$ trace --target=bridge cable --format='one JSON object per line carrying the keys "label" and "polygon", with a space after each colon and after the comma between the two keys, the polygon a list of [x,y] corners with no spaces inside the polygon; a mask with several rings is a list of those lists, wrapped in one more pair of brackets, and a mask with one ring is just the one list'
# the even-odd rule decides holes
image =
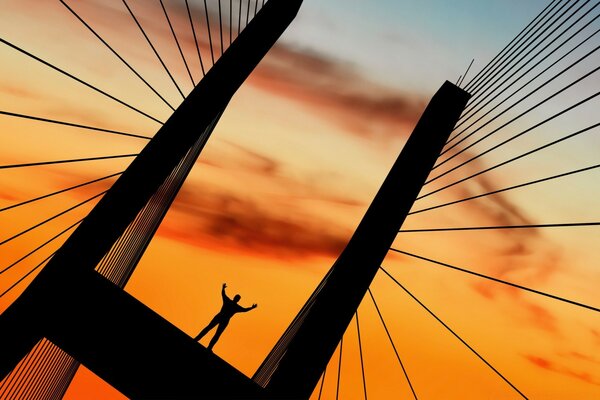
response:
{"label": "bridge cable", "polygon": [[89,198],[61,212],[38,223],[33,226],[26,229],[4,240],[0,241],[0,245],[3,245],[39,227],[75,209],[80,207],[97,198],[105,194],[109,190],[106,190]]}
{"label": "bridge cable", "polygon": [[380,265],[380,269],[401,288],[405,292],[411,297],[432,316],[441,324],[472,352],[503,380],[513,389],[521,396],[525,399],[529,399],[525,395],[502,374],[495,368],[482,356],[453,330],[434,313],[423,303],[418,299],[407,289],[397,280],[391,275],[382,267]]}
{"label": "bridge cable", "polygon": [[263,387],[267,385],[279,362],[286,352],[290,342],[295,336],[299,328],[302,324],[316,300],[316,299],[326,285],[334,269],[332,268],[327,273],[302,308],[294,318],[286,330],[253,376],[253,380]]}
{"label": "bridge cable", "polygon": [[125,158],[136,157],[138,154],[123,154],[121,155],[105,156],[71,159],[56,160],[48,161],[27,163],[15,164],[4,165],[0,165],[0,169],[6,169],[21,168],[26,167],[47,165],[62,164],[82,162],[102,160],[110,159]]}
{"label": "bridge cable", "polygon": [[197,156],[208,139],[210,131],[214,128],[218,117],[201,136],[195,146],[182,160],[153,196],[145,207],[128,227],[109,252],[101,261],[97,267],[97,271],[119,286],[124,287],[132,272],[135,265],[145,249],[162,218],[168,209],[168,205],[172,203],[187,174],[192,167]]}
{"label": "bridge cable", "polygon": [[537,20],[545,18],[545,15],[543,16],[552,5],[556,0],[551,0],[548,4],[544,9],[521,30],[507,45],[488,62],[466,85],[465,90],[471,85],[475,83],[484,78],[490,70],[492,68],[505,57],[506,54],[502,54],[506,51],[506,52],[510,51],[515,44],[519,41],[532,29],[532,25],[536,25],[540,22]]}
{"label": "bridge cable", "polygon": [[[33,391],[32,395],[25,397],[26,399],[31,398],[41,398],[40,392],[45,392],[47,398],[61,399],[73,378],[78,367],[78,363],[71,357],[46,339],[41,339],[36,345],[5,379],[5,381],[13,380],[16,377],[21,376],[24,370],[30,370],[33,365],[33,370],[37,372],[32,379],[26,379],[25,382],[18,382],[16,392],[13,390],[13,396],[25,390],[28,395]],[[11,394],[11,389],[9,385],[6,391],[2,391],[3,384],[0,388],[0,394]],[[40,359],[40,345],[47,347],[50,342],[50,347],[45,350]],[[62,369],[61,373],[56,373],[58,369]]]}
{"label": "bridge cable", "polygon": [[[600,122],[591,126],[582,129],[569,135],[539,147],[490,167],[470,175],[466,177],[440,188],[438,192],[446,189],[503,166],[532,154],[574,137],[578,135],[589,131],[599,126]],[[561,174],[538,180],[496,191],[489,192],[482,195],[478,195],[450,202],[435,206],[425,208],[410,212],[408,215],[416,214],[421,212],[443,207],[447,205],[455,204],[477,198],[504,191],[511,190],[525,186],[558,178],[563,176],[570,175],[574,173],[578,173],[597,168],[597,164],[583,169],[578,169]]]}
{"label": "bridge cable", "polygon": [[[41,371],[38,375],[36,385],[37,389],[34,396],[28,398],[42,398],[45,388],[46,395],[49,400],[53,400],[57,398],[55,393],[59,392],[61,386],[66,377],[62,375],[57,377],[56,376],[51,378],[52,380],[48,386],[48,382],[43,382],[44,374],[47,371]],[[69,355],[63,352],[56,355],[58,356],[50,358],[46,357],[44,364],[47,368],[45,369],[57,370],[64,366],[65,361],[68,362]]]}
{"label": "bridge cable", "polygon": [[[21,386],[19,390],[21,396],[18,397],[22,398],[25,395],[27,395],[26,399],[31,399],[36,397],[31,396],[31,392],[33,388],[39,389],[39,381],[40,373],[39,369],[40,364],[38,362],[33,368],[29,377],[25,380],[26,385]],[[51,358],[52,366],[56,362],[56,358]],[[50,344],[47,349],[50,353],[52,350],[52,345]],[[52,354],[48,354],[43,358],[45,359]],[[28,382],[34,383],[27,385]]]}
{"label": "bridge cable", "polygon": [[[515,56],[523,46],[528,46],[540,36],[539,34],[536,36],[539,30],[549,23],[551,27],[555,22],[550,22],[555,16],[558,12],[568,4],[568,0],[556,10],[554,9],[559,6],[562,0],[560,0],[555,4],[528,30],[527,34],[522,36],[503,57],[502,62],[487,71],[484,77],[472,85],[469,85],[464,89],[473,94],[473,90],[483,85],[487,85],[494,76],[497,75],[498,71],[502,71],[507,65],[511,63]],[[551,15],[549,14],[555,12]]]}
{"label": "bridge cable", "polygon": [[508,191],[549,181],[567,176],[578,174],[599,168],[600,164],[595,164],[595,165],[573,170],[563,173],[544,178],[539,179],[512,186],[505,188],[492,191],[481,194],[442,204],[421,209],[408,213],[408,215],[411,215],[440,208],[447,206],[456,204],[471,200],[476,199],[495,194]]}
{"label": "bridge cable", "polygon": [[56,120],[40,117],[16,113],[5,111],[0,111],[0,114],[3,115],[20,118],[27,119],[55,124],[72,127],[96,131],[118,135],[126,136],[141,139],[150,140],[151,137],[133,134],[119,131],[102,128],[95,127],[74,123]]}
{"label": "bridge cable", "polygon": [[[463,153],[517,120],[550,100],[600,70],[600,65],[583,76],[577,79],[518,115],[485,135],[474,142],[466,146],[433,168],[445,163]],[[597,92],[592,95],[580,101],[569,107],[558,112],[539,123],[538,123],[516,135],[465,161],[426,181],[425,185],[430,183],[448,174],[457,169],[511,141],[552,120],[564,114],[597,97],[600,92]],[[597,47],[594,51],[598,49]]]}
{"label": "bridge cable", "polygon": [[[539,50],[524,63],[498,84],[485,96],[473,96],[468,107],[461,116],[461,122],[454,128],[456,129],[464,124],[478,112],[482,107],[473,113],[473,110],[507,82],[519,72],[529,65],[541,54],[568,32],[597,7],[600,5],[600,1],[579,17]],[[598,14],[582,26],[568,38],[539,60],[530,68],[511,83],[498,92],[492,99],[492,100],[502,94],[520,79],[555,52],[598,18]],[[499,80],[510,72],[510,69],[499,77],[490,85],[494,85]],[[566,20],[554,29],[557,30],[561,26],[568,21]],[[527,55],[537,49],[535,46]],[[491,86],[485,90],[492,89]],[[518,61],[522,61],[524,57]]]}
{"label": "bridge cable", "polygon": [[133,73],[153,92],[173,111],[175,111],[174,107],[145,79],[108,43],[73,9],[63,0],[59,0],[62,5],[69,11],[107,48]]}
{"label": "bridge cable", "polygon": [[[472,157],[452,168],[442,174],[430,179],[426,184],[438,179],[442,176],[454,171],[463,166],[487,154],[524,135],[554,119],[564,114],[597,97],[600,93],[600,91],[562,110],[524,130],[499,143],[484,151]],[[430,192],[417,198],[417,200],[438,192],[459,182],[464,181],[462,178],[461,180]],[[595,68],[594,72],[600,69],[600,66]]]}
{"label": "bridge cable", "polygon": [[56,252],[54,252],[26,274],[22,277],[16,282],[7,289],[4,292],[0,293],[0,298],[1,298],[25,279],[38,269],[52,258]]}
{"label": "bridge cable", "polygon": [[212,63],[213,67],[215,63],[212,39],[212,35],[210,27],[209,16],[208,8],[207,5],[206,0],[204,0],[204,5],[206,20],[208,34],[209,40],[210,51]]}
{"label": "bridge cable", "polygon": [[368,292],[374,305],[383,327],[385,331],[399,363],[410,388],[413,396],[415,400],[417,400],[417,396],[408,374],[404,365],[400,357],[391,335],[388,329],[384,319],[378,305],[372,292],[369,287]]}
{"label": "bridge cable", "polygon": [[246,22],[246,26],[248,25],[249,21],[250,10],[250,6],[251,0],[248,0],[247,9]]}
{"label": "bridge cable", "polygon": [[224,51],[223,37],[222,20],[221,4],[221,0],[217,0],[218,4],[219,27],[220,37],[220,42],[221,56],[223,55]]}
{"label": "bridge cable", "polygon": [[[62,398],[74,376],[79,364],[67,354],[46,339],[38,340],[38,342],[26,356],[4,380],[0,386],[0,395],[7,395],[14,399],[45,398],[58,400]],[[61,369],[64,373],[48,377],[50,371],[55,371]],[[12,387],[15,382],[17,384],[15,389],[11,391]],[[22,374],[26,371],[25,375]]]}
{"label": "bridge cable", "polygon": [[[52,354],[52,345],[50,348],[50,353],[44,359],[44,363],[39,363],[34,378],[32,378],[33,384],[26,385],[27,395],[26,399],[40,398],[40,391],[43,390],[42,383],[44,376],[44,372],[43,367],[49,364],[50,368],[54,370],[60,366],[62,362],[68,355],[64,352]],[[54,379],[46,388],[52,393],[60,383],[61,379]]]}
{"label": "bridge cable", "polygon": [[326,364],[324,371],[322,375],[320,387],[318,396],[318,400],[321,400],[322,392],[326,376],[327,369],[327,365]]}
{"label": "bridge cable", "polygon": [[[168,210],[169,206],[174,200],[202,149],[206,143],[220,116],[219,115],[203,133],[198,140],[195,146],[191,149],[164,186],[165,190],[164,195],[160,195],[158,200],[156,201],[156,205],[147,218],[146,226],[142,228],[145,233],[145,236],[138,240],[135,253],[130,260],[138,260],[141,256],[165,214]],[[127,273],[123,273],[119,282],[123,287],[134,269],[131,267]],[[147,225],[149,219],[151,224]]]}
{"label": "bridge cable", "polygon": [[588,305],[562,297],[544,292],[521,285],[486,275],[462,268],[446,263],[435,260],[414,254],[393,248],[390,248],[392,251],[425,261],[436,265],[443,266],[458,271],[482,278],[516,288],[525,291],[563,302],[583,308],[598,312],[600,312],[600,308]]}
{"label": "bridge cable", "polygon": [[53,64],[40,58],[18,46],[0,37],[0,42],[25,55],[56,71],[65,76],[70,78],[75,81],[116,102],[162,125],[163,122],[118,98],[97,87],[56,66]]}
{"label": "bridge cable", "polygon": [[81,223],[84,219],[80,219],[51,238],[15,261],[6,267],[0,270],[0,275],[9,270],[44,247],[50,243],[66,233],[74,228]]}
{"label": "bridge cable", "polygon": [[[165,208],[169,203],[165,201],[169,186],[173,180],[172,174],[153,199],[149,203],[132,224],[129,228],[133,233],[125,236],[126,240],[123,242],[121,251],[118,242],[113,253],[112,267],[113,275],[107,274],[111,280],[123,288],[132,273],[135,263],[135,261],[145,248],[157,226],[160,221],[158,218],[161,210]],[[124,263],[122,259],[128,260]]]}
{"label": "bridge cable", "polygon": [[[40,362],[36,367],[34,376],[32,379],[34,384],[25,385],[23,395],[25,395],[24,400],[31,399],[37,399],[42,398],[40,391],[41,392],[48,389],[47,384],[52,389],[57,387],[61,383],[61,379],[54,379],[50,382],[44,382],[45,374],[44,365]],[[49,350],[44,359],[49,360],[52,369],[58,368],[69,355],[59,350],[54,344],[50,342]]]}
{"label": "bridge cable", "polygon": [[[115,245],[112,254],[108,254],[106,262],[109,267],[106,273],[110,280],[121,286],[121,282],[125,283],[132,271],[130,263],[122,261],[135,259],[136,249],[140,247],[147,237],[152,231],[152,221],[163,202],[168,185],[173,181],[173,172],[146,206],[129,226],[117,243]],[[101,272],[102,261],[97,270]],[[180,169],[181,165],[179,165],[176,170]],[[117,265],[121,261],[121,266]]]}
{"label": "bridge cable", "polygon": [[196,85],[190,70],[184,54],[170,19],[167,11],[164,5],[163,0],[159,0],[162,9],[173,37],[185,67],[189,77],[192,83],[192,88]]}
{"label": "bridge cable", "polygon": [[359,317],[358,310],[356,310],[355,315],[356,324],[358,341],[359,353],[360,358],[361,372],[363,387],[364,395],[364,399],[367,400],[367,390],[365,372],[363,355],[362,344],[361,336],[360,331]]}
{"label": "bridge cable", "polygon": [[185,96],[184,94],[166,65],[161,57],[150,39],[143,28],[141,24],[128,4],[126,0],[122,0],[122,1],[129,13],[132,18],[147,42],[163,68],[176,88],[179,93],[184,100]]}
{"label": "bridge cable", "polygon": [[243,0],[239,0],[239,7],[238,24],[238,31],[237,33],[239,38],[240,31],[241,33],[242,11],[242,6]]}
{"label": "bridge cable", "polygon": [[545,224],[510,225],[490,226],[462,227],[433,228],[417,229],[403,229],[398,232],[400,233],[409,233],[432,232],[470,231],[487,230],[519,229],[555,228],[560,227],[577,227],[600,226],[600,222],[577,222],[575,223],[567,223]]}
{"label": "bridge cable", "polygon": [[[9,375],[5,377],[0,387],[0,396],[5,395],[12,396],[11,399],[20,394],[19,399],[26,395],[25,399],[34,398],[41,398],[44,391],[47,395],[43,398],[57,399],[61,399],[74,375],[73,365],[77,363],[69,356],[56,346],[50,343],[50,353],[46,352],[43,356],[44,364],[50,363],[52,369],[67,369],[65,376],[61,380],[51,376],[48,380],[48,368],[40,372],[39,366],[42,362],[37,363],[37,359],[40,354],[40,348],[48,347],[48,341],[42,338]],[[24,370],[30,370],[32,366],[31,359],[36,359],[32,370],[37,371],[34,377],[26,382],[20,382],[20,378],[16,380],[17,384],[17,388],[11,392],[11,384],[17,376],[21,378]],[[9,384],[8,390],[3,390],[6,386],[7,381]],[[27,386],[21,386],[20,383],[24,383]]]}
{"label": "bridge cable", "polygon": [[41,200],[63,193],[69,191],[95,183],[108,179],[121,175],[125,171],[121,171],[116,173],[99,178],[76,185],[47,194],[31,199],[27,200],[1,208],[0,207],[0,212],[3,212],[12,209],[35,202]]}
{"label": "bridge cable", "polygon": [[[28,370],[29,372],[31,359],[25,358],[19,363],[23,365],[16,374],[11,374],[4,378],[0,386],[0,393],[2,393],[2,389],[7,386],[6,392],[10,391],[14,387],[19,387],[19,383],[21,382],[23,373]],[[40,349],[43,347],[44,341],[38,341],[32,350],[27,354],[33,354],[35,349],[39,347]]]}
{"label": "bridge cable", "polygon": [[[24,369],[23,373],[16,382],[15,380],[16,385],[15,389],[18,393],[22,391],[23,387],[22,383],[29,381],[36,368],[36,362],[28,364],[26,369]],[[44,341],[43,346],[41,346],[40,352],[36,354],[36,361],[46,355],[51,346],[50,341]]]}
{"label": "bridge cable", "polygon": [[340,349],[339,356],[337,379],[336,391],[336,395],[335,400],[339,400],[339,394],[341,375],[342,362],[343,346],[343,339],[344,335],[342,335],[339,348]]}
{"label": "bridge cable", "polygon": [[[27,399],[38,399],[42,396],[39,396],[44,388],[42,383],[44,376],[44,370],[39,363],[31,380],[33,381],[33,384],[26,385],[22,394],[22,398]],[[47,360],[50,358],[49,363],[52,369],[57,368],[68,355],[63,352],[58,354],[59,355],[53,358],[51,353],[44,358]],[[53,380],[55,381],[50,383],[50,389],[53,389],[60,384],[60,380]],[[50,347],[50,352],[52,352],[54,346],[52,344]]]}
{"label": "bridge cable", "polygon": [[[56,397],[62,397],[62,395],[66,389],[66,385],[71,381],[73,373],[69,375],[63,377],[60,382],[54,382]],[[28,385],[26,395],[35,394],[39,393],[40,386],[40,382],[36,381],[33,385]],[[2,296],[5,294],[21,282],[34,271],[41,266],[41,264],[35,268],[6,290]],[[55,358],[52,359],[46,359],[46,364],[45,368],[46,370],[55,368],[56,364],[51,361],[57,359]],[[31,252],[24,257],[22,257],[20,261],[22,260],[33,253]],[[69,368],[74,372],[75,367],[77,366]],[[63,354],[62,358],[69,357]],[[80,221],[72,226],[73,227],[79,223]],[[77,185],[78,188],[83,185]],[[42,197],[48,197],[47,195]],[[35,251],[39,249],[39,248],[33,251]]]}
{"label": "bridge cable", "polygon": [[470,69],[474,62],[474,59],[472,59],[467,68],[465,72],[462,76],[460,76],[457,82],[456,86],[460,87],[464,79],[468,73]]}
{"label": "bridge cable", "polygon": [[164,195],[165,188],[173,178],[173,174],[171,174],[151,199],[150,201],[127,228],[123,234],[113,246],[113,247],[98,265],[97,270],[117,285],[124,277],[128,277],[130,266],[128,262],[124,261],[133,259],[131,254],[135,253],[135,248],[139,246],[146,236],[148,232],[148,225],[153,216],[154,204],[156,198],[161,199]]}
{"label": "bridge cable", "polygon": [[[537,43],[501,74],[499,72],[492,78],[494,78],[493,82],[488,82],[485,88],[482,88],[482,91],[474,95],[472,99],[472,103],[475,99],[480,100],[475,104],[471,104],[466,112],[470,112],[474,107],[482,101],[481,97],[486,98],[495,90],[499,89],[505,81],[497,85],[497,82],[505,76],[527,57],[539,47],[547,40],[561,27],[566,23],[586,5],[592,0],[587,0],[578,8],[574,11],[565,19],[557,25]],[[573,23],[547,44],[533,56],[532,56],[515,71],[510,75],[514,75],[531,62],[548,47],[586,16],[599,4],[597,4],[581,16]],[[485,96],[482,96],[492,88],[494,89]],[[460,119],[465,119],[467,114],[463,114]],[[575,4],[574,2],[571,6],[572,8]],[[546,30],[550,28],[549,26]]]}
{"label": "bridge cable", "polygon": [[[70,359],[69,363],[71,363],[66,374],[62,374],[64,375],[61,380],[62,386],[57,387],[57,398],[60,398],[66,389],[66,385],[69,383],[72,378],[72,376],[77,368],[78,364],[75,360],[71,359]],[[113,281],[117,281],[115,280],[113,276]],[[115,282],[118,283],[120,282]]]}
{"label": "bridge cable", "polygon": [[62,365],[63,369],[66,363],[68,365],[66,373],[63,374],[61,379],[59,379],[56,387],[52,394],[52,400],[61,400],[63,397],[75,375],[76,372],[80,364],[76,361],[66,353],[64,358],[63,356]]}
{"label": "bridge cable", "polygon": [[[68,354],[57,348],[57,352],[62,353],[63,355],[59,366],[55,367],[54,371],[58,369],[66,370],[59,379],[55,379],[56,382],[54,386],[54,389],[51,394],[51,399],[56,400],[61,400],[63,397],[75,375],[76,372],[80,364],[75,360]],[[41,384],[40,391],[41,391],[45,388]]]}
{"label": "bridge cable", "polygon": [[579,130],[568,135],[562,137],[553,141],[537,147],[524,153],[509,159],[486,169],[474,175],[472,175],[468,178],[479,175],[492,170],[510,163],[538,152],[546,149],[560,143],[578,136],[591,130],[597,127],[600,123],[596,123],[585,128]]}
{"label": "bridge cable", "polygon": [[79,367],[79,363],[74,360],[71,364],[71,369],[70,367],[69,373],[70,379],[66,382],[65,383],[60,393],[57,394],[56,400],[62,400],[71,383],[74,378],[77,371]]}
{"label": "bridge cable", "polygon": [[[15,381],[18,381],[20,376],[23,372],[23,368],[19,368],[18,372],[15,368],[11,374],[7,375],[0,383],[0,394],[1,394],[9,390],[13,385]],[[19,361],[18,366],[26,367],[30,360],[26,357]],[[43,341],[38,341],[34,346],[32,350],[27,355],[33,354],[34,350],[41,345]],[[2,389],[7,388],[5,391]]]}
{"label": "bridge cable", "polygon": [[[138,218],[141,222],[137,223],[142,233],[137,238],[136,242],[131,241],[126,244],[127,250],[126,254],[129,260],[133,260],[138,259],[145,248],[144,242],[147,244],[162,218],[158,217],[162,209],[163,216],[168,208],[168,204],[172,202],[183,182],[187,173],[194,163],[198,153],[208,138],[207,132],[211,130],[212,125],[201,137],[194,149],[189,153],[161,187],[156,196],[152,198],[146,209],[142,211]],[[116,270],[115,275],[112,279],[120,285],[124,286],[132,271],[131,267],[124,263],[122,267]],[[129,228],[136,228],[136,221]],[[118,254],[118,250],[113,253]]]}
{"label": "bridge cable", "polygon": [[200,50],[200,46],[199,46],[195,29],[191,12],[188,0],[185,0],[186,7],[189,20],[194,40],[202,72],[203,78],[206,74]]}
{"label": "bridge cable", "polygon": [[[594,36],[600,32],[600,28],[586,38],[541,71],[532,78],[509,95],[465,128],[450,139],[446,144],[447,145],[460,136],[478,122],[494,111],[513,96],[557,64],[585,43]],[[529,70],[525,72],[514,81],[515,83],[536,67],[548,57],[588,26],[586,25],[576,32],[534,65]],[[553,79],[592,54],[599,48],[597,47],[557,74]],[[485,126],[500,116],[514,105],[497,114],[483,125],[478,127],[477,131]],[[498,95],[491,99],[474,113],[477,113],[489,105],[492,101],[496,99]],[[455,147],[458,143],[440,153],[440,157]],[[591,21],[588,24],[598,19],[600,14]],[[471,137],[474,132],[467,136]],[[530,92],[526,97],[533,93]]]}
{"label": "bridge cable", "polygon": [[[496,68],[491,71],[491,75],[484,81],[482,81],[469,89],[469,92],[476,96],[478,90],[485,86],[508,66],[510,65],[514,66],[514,59],[520,55],[524,51],[533,44],[541,37],[545,34],[545,32],[558,22],[568,11],[576,5],[581,0],[577,0],[573,2],[567,1],[557,10],[550,16],[550,18],[537,28],[528,39],[516,48],[511,55],[511,58],[502,65],[501,68]],[[542,42],[550,35],[545,35],[540,42]],[[571,2],[571,5],[564,10],[562,9]],[[585,0],[588,2],[591,0]]]}
{"label": "bridge cable", "polygon": [[[484,104],[474,111],[454,127],[455,131],[495,100],[507,91],[511,87],[546,60],[599,18],[600,15],[596,15],[595,17],[586,23],[555,47],[516,78],[501,91],[496,94]],[[553,67],[586,42],[599,31],[596,31],[578,44],[573,47],[565,54],[556,60],[518,89],[514,91],[493,108],[487,112],[461,131],[449,139],[446,143],[446,146],[460,136],[477,122],[482,119],[530,83]],[[570,27],[569,27],[551,42],[546,45],[536,56],[545,50],[566,32]],[[525,64],[517,71],[502,82],[502,85],[515,76],[517,72],[529,64]],[[486,99],[482,99],[472,106],[470,111]],[[442,154],[443,154],[452,148],[447,148]],[[594,7],[600,5],[598,2]],[[578,22],[577,20],[573,25]]]}

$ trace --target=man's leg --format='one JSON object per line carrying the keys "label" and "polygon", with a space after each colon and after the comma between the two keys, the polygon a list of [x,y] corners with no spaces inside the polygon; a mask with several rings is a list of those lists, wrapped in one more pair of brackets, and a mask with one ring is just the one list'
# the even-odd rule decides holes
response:
{"label": "man's leg", "polygon": [[220,337],[224,330],[227,326],[229,322],[228,320],[226,321],[222,321],[218,326],[215,334],[211,340],[209,344],[208,349],[212,351],[212,349]]}
{"label": "man's leg", "polygon": [[194,339],[196,341],[200,340],[203,337],[213,328],[219,323],[219,320],[216,315],[210,322]]}

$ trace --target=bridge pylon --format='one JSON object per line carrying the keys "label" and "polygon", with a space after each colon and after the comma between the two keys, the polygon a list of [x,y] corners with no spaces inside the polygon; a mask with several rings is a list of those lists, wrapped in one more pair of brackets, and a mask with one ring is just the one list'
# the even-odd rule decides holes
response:
{"label": "bridge pylon", "polygon": [[335,350],[394,240],[468,100],[471,95],[449,82],[445,82],[432,98],[352,237],[328,273],[303,307],[254,376],[254,380],[267,389],[267,393],[275,399],[308,399],[316,386],[322,373]]}

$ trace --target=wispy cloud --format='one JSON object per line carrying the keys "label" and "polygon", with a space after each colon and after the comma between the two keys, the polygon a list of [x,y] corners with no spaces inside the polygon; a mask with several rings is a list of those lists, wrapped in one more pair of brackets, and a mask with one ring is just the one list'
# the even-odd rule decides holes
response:
{"label": "wispy cloud", "polygon": [[600,359],[594,357],[588,354],[584,354],[577,351],[570,351],[570,352],[559,354],[562,356],[567,359],[574,359],[600,365]]}
{"label": "wispy cloud", "polygon": [[25,87],[12,84],[8,82],[0,82],[0,93],[2,93],[3,97],[8,96],[18,97],[24,99],[28,99],[26,100],[32,99],[37,100],[39,97],[38,93]]}
{"label": "wispy cloud", "polygon": [[532,364],[542,369],[553,372],[575,379],[591,384],[600,386],[600,380],[594,375],[586,371],[581,371],[558,364],[546,357],[530,354],[526,354],[522,356]]}
{"label": "wispy cloud", "polygon": [[376,137],[380,140],[384,141],[406,135],[412,128],[420,116],[426,104],[425,99],[409,93],[403,93],[385,88],[370,81],[356,72],[351,66],[309,51],[304,51],[283,45],[276,45],[256,70],[249,82],[275,94],[298,101],[303,106],[310,107],[313,112],[336,123],[349,132],[368,137]]}
{"label": "wispy cloud", "polygon": [[[489,244],[487,254],[480,254],[480,258],[485,261],[475,269],[497,278],[535,288],[542,289],[544,283],[550,281],[563,267],[560,247],[553,243],[537,229],[522,229],[489,231]],[[460,207],[462,215],[467,216],[466,224],[493,226],[528,225],[537,223],[534,219],[513,200],[507,191],[464,202],[451,207]],[[513,301],[518,312],[511,314],[520,324],[524,323],[554,335],[560,335],[559,329],[560,323],[549,307],[539,305],[520,289],[484,280],[479,280],[470,284],[474,291],[489,300],[493,300],[500,296]],[[494,180],[492,174],[486,173],[475,177],[448,189],[449,196],[454,199],[468,198],[502,189]],[[478,159],[474,159],[444,179],[449,182],[453,182],[486,169],[490,166]],[[473,158],[475,154],[467,150],[448,165],[457,165]],[[442,167],[442,171],[450,167]]]}

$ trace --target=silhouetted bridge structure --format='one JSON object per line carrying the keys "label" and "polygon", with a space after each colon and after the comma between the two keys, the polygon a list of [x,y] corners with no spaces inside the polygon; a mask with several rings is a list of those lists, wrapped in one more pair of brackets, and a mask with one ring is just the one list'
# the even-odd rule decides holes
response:
{"label": "silhouetted bridge structure", "polygon": [[[295,17],[302,0],[271,0],[260,4],[258,0],[236,10],[229,1],[229,47],[224,49],[220,0],[218,4],[220,36],[214,40],[221,53],[214,62],[213,40],[210,36],[213,66],[207,72],[198,50],[204,76],[197,84],[187,69],[195,88],[174,111],[127,169],[101,199],[60,248],[37,267],[45,266],[25,291],[0,317],[0,394],[5,398],[61,398],[80,362],[130,398],[306,399],[314,392],[327,366],[367,292],[375,303],[370,285],[390,250],[599,312],[597,308],[423,257],[391,247],[407,216],[450,204],[412,211],[414,202],[458,183],[450,184],[419,196],[423,187],[485,153],[427,180],[430,173],[474,144],[455,150],[453,155],[436,164],[436,160],[485,126],[473,126],[491,111],[464,128],[466,122],[533,70],[528,68],[540,53],[546,59],[560,49],[577,49],[572,36],[560,44],[558,37],[547,45],[541,43],[564,26],[564,38],[594,12],[566,2],[553,1],[463,89],[446,81],[432,99],[348,244],[251,380],[123,290],[128,280],[233,95]],[[440,319],[425,308],[522,397],[526,396]],[[534,227],[589,226],[599,222],[541,224]],[[598,92],[555,114],[548,121],[598,96]],[[451,228],[445,229],[523,229],[535,226]],[[41,62],[45,62],[4,39],[3,43]],[[111,47],[65,3],[61,2],[107,46]],[[530,95],[526,95],[496,115],[494,120]],[[535,79],[531,80],[497,104],[495,109]],[[595,72],[598,68],[576,79],[568,88]],[[547,55],[534,51],[551,49],[554,42],[557,48]],[[384,269],[385,273],[416,300],[412,294]],[[542,104],[566,90],[562,89],[538,103]],[[597,123],[574,133],[578,134],[596,128]],[[147,39],[133,11],[124,3]],[[45,64],[61,73],[70,74],[52,64]],[[567,173],[583,173],[598,165]],[[69,124],[62,121],[44,120],[50,123]],[[236,18],[238,35],[233,39]],[[15,117],[39,119],[12,113]],[[565,57],[551,63],[552,68]]]}

